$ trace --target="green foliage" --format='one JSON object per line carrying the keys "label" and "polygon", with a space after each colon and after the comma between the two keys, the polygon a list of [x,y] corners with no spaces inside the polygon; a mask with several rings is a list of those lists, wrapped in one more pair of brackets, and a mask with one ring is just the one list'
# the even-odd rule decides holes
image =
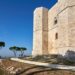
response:
{"label": "green foliage", "polygon": [[17,51],[21,52],[21,56],[23,56],[25,50],[26,50],[28,49],[24,47],[20,47],[12,46],[14,47],[10,47],[9,50],[13,51],[14,55],[16,56]]}
{"label": "green foliage", "polygon": [[65,59],[63,62],[63,64],[68,65],[75,65],[75,62],[70,60]]}
{"label": "green foliage", "polygon": [[28,49],[27,48],[21,47],[20,46],[20,50],[24,51]]}
{"label": "green foliage", "polygon": [[5,47],[5,42],[0,42],[0,47]]}
{"label": "green foliage", "polygon": [[24,54],[24,51],[28,49],[27,48],[21,47],[20,46],[18,51],[22,52],[21,53],[20,57],[21,55],[21,58]]}
{"label": "green foliage", "polygon": [[34,57],[31,59],[34,61],[47,61],[48,59],[46,55],[38,55]]}
{"label": "green foliage", "polygon": [[13,51],[13,52],[16,58],[16,53],[19,48],[15,46],[11,47],[10,46],[9,50]]}
{"label": "green foliage", "polygon": [[15,46],[8,48],[13,51],[13,50],[17,50],[17,47]]}

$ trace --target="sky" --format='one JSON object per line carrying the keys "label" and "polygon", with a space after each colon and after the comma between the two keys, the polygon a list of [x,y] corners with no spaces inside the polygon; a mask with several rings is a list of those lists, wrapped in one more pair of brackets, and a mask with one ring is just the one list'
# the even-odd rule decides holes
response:
{"label": "sky", "polygon": [[0,41],[4,41],[5,43],[5,47],[0,50],[0,55],[3,56],[13,56],[13,51],[12,53],[9,49],[9,47],[13,46],[24,47],[28,48],[26,49],[28,50],[24,53],[27,55],[31,54],[32,50],[33,40],[33,13],[35,9],[36,8],[41,6],[45,7],[49,9],[58,1],[56,0],[0,0]]}

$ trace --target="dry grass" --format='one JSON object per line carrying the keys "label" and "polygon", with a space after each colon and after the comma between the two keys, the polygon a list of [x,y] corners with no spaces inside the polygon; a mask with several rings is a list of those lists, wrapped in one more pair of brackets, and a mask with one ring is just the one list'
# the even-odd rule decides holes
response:
{"label": "dry grass", "polygon": [[5,68],[9,67],[10,66],[14,66],[16,68],[22,68],[22,70],[16,75],[75,75],[75,72],[71,71],[63,70],[59,70],[53,69],[42,67],[37,66],[33,65],[25,64],[17,62],[16,62],[9,60],[3,60],[3,62],[2,62]]}

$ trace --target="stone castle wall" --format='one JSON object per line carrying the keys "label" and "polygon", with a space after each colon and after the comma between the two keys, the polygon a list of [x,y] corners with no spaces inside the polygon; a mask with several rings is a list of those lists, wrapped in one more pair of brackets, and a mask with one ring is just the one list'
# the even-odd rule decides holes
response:
{"label": "stone castle wall", "polygon": [[57,18],[57,3],[55,6],[50,9],[52,10],[49,10],[48,15],[48,50],[50,54],[56,53],[57,51],[56,52],[56,47],[57,39],[56,41],[55,36],[57,32],[57,24],[54,23]]}
{"label": "stone castle wall", "polygon": [[[57,43],[58,47],[57,48],[58,54],[63,54],[64,55],[68,50],[72,50],[75,51],[75,40],[74,42],[75,38],[75,33],[72,31],[71,30],[72,28],[75,29],[75,24],[71,24],[74,23],[75,23],[75,16],[74,18],[75,14],[75,9],[72,8],[75,8],[74,4],[75,6],[75,1],[73,0],[59,0],[58,2],[58,6],[59,10],[58,8],[58,14],[57,14],[59,18],[58,19],[58,38],[59,36],[58,41],[58,45]],[[72,15],[73,15],[73,16],[72,17]],[[74,41],[71,41],[72,40]]]}
{"label": "stone castle wall", "polygon": [[[68,50],[72,50],[75,51],[75,0],[58,0],[58,1],[49,11],[47,8],[41,7],[37,8],[34,12],[34,26],[33,30],[34,28],[33,39],[33,48],[32,55],[37,55],[52,54],[60,54],[64,55]],[[40,19],[39,17],[40,15]]]}

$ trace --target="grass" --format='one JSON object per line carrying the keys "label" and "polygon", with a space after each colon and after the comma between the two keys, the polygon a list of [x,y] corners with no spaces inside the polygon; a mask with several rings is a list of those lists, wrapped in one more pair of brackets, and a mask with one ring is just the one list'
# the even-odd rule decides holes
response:
{"label": "grass", "polygon": [[68,65],[75,66],[75,61],[73,61],[64,57],[60,55],[46,55],[40,56],[41,55],[38,56],[27,58],[27,60],[39,62],[43,62],[53,64],[57,64]]}
{"label": "grass", "polygon": [[4,72],[1,68],[0,71],[0,75],[4,75]]}

